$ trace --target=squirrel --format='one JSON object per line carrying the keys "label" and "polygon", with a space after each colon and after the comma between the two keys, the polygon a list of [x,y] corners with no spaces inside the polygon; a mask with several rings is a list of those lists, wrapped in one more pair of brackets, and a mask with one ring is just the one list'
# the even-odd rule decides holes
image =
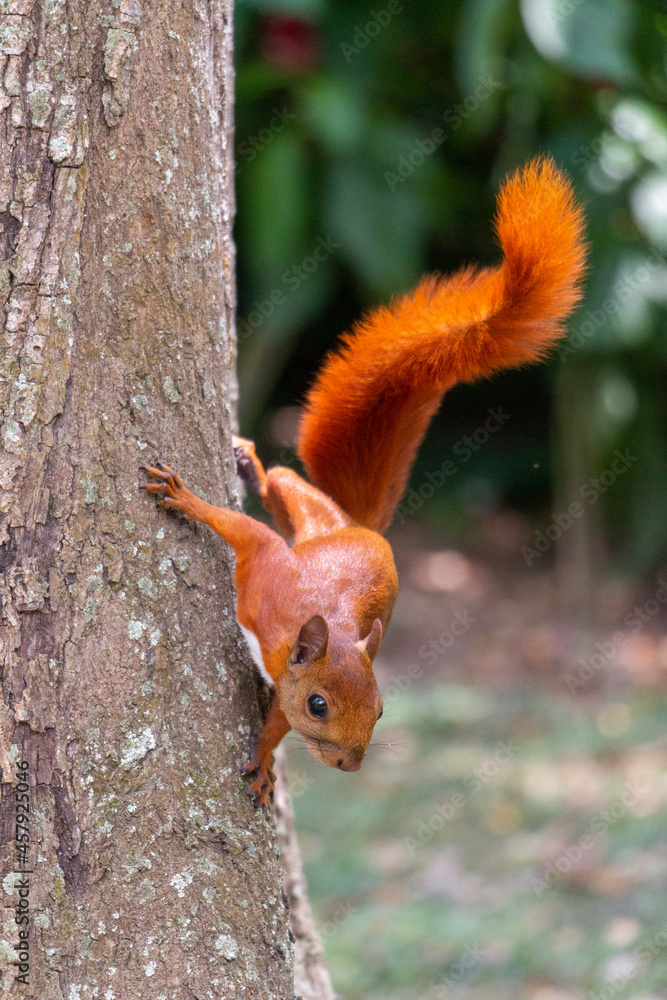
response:
{"label": "squirrel", "polygon": [[162,507],[210,527],[235,549],[238,619],[258,667],[276,693],[245,772],[256,777],[246,790],[256,807],[265,808],[273,792],[272,751],[291,728],[301,735],[312,754],[328,766],[354,772],[360,767],[383,703],[371,668],[395,605],[398,580],[391,549],[383,535],[401,498],[418,447],[444,393],[453,385],[540,359],[564,331],[564,321],[580,299],[585,262],[582,209],[575,201],[569,181],[549,157],[540,157],[505,180],[498,197],[495,225],[504,259],[497,267],[465,267],[451,277],[425,276],[414,291],[370,313],[343,338],[341,348],[327,358],[307,396],[296,448],[311,482],[285,466],[264,469],[250,440],[233,439],[238,474],[259,496],[281,534],[244,513],[213,506],[192,494],[168,466],[142,467],[154,479],[142,488],[159,496]]}

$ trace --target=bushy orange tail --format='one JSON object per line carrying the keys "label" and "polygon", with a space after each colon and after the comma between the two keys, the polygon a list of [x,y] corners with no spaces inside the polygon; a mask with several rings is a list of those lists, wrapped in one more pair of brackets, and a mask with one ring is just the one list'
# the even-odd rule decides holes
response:
{"label": "bushy orange tail", "polygon": [[379,531],[385,530],[403,493],[416,451],[445,391],[459,381],[469,381],[541,358],[564,331],[564,321],[580,298],[580,285],[585,263],[582,209],[575,203],[569,182],[550,158],[536,160],[506,180],[498,199],[496,228],[505,259],[498,267],[483,269],[467,267],[450,277],[427,276],[413,292],[369,315],[344,337],[341,350],[329,356],[309,393],[299,435],[298,451],[314,484],[332,498],[357,522]]}

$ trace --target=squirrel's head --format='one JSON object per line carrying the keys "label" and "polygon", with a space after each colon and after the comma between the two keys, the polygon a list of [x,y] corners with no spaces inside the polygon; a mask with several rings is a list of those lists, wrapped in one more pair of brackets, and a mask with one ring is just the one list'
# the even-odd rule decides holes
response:
{"label": "squirrel's head", "polygon": [[376,722],[382,713],[382,702],[372,670],[372,661],[378,651],[382,636],[382,623],[376,618],[369,634],[358,642],[331,642],[327,622],[319,615],[315,615],[304,624],[289,656],[286,674],[281,681],[280,706],[292,728],[302,736],[312,754],[328,766],[350,771],[359,770]]}

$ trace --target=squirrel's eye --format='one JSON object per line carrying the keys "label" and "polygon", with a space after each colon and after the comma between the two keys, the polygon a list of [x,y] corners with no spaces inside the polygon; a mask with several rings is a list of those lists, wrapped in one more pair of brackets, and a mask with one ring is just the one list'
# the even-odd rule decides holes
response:
{"label": "squirrel's eye", "polygon": [[322,695],[314,694],[307,699],[307,706],[310,714],[318,718],[322,718],[327,714],[328,708],[326,699]]}
{"label": "squirrel's eye", "polygon": [[382,708],[377,718],[379,719],[382,718],[383,714],[383,708]]}

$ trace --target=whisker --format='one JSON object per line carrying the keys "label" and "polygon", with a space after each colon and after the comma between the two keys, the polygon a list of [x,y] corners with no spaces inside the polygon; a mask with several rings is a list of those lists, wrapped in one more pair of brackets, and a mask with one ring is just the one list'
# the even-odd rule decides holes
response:
{"label": "whisker", "polygon": [[368,744],[369,747],[379,748],[380,747],[400,747],[406,749],[415,744],[410,741],[406,741],[402,739],[400,740],[373,741]]}

